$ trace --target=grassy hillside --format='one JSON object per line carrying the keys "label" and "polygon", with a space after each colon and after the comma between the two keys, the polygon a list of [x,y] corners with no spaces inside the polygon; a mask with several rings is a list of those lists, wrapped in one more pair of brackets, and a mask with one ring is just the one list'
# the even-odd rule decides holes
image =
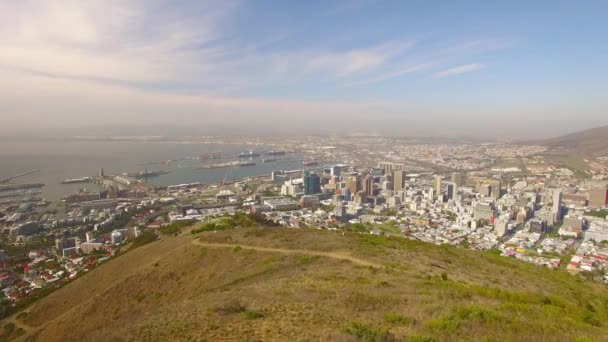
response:
{"label": "grassy hillside", "polygon": [[163,238],[109,262],[38,302],[13,322],[26,331],[25,340],[48,341],[125,341],[130,340],[163,341],[169,340],[294,341],[328,340],[347,341],[407,341],[478,340],[515,341],[570,340],[608,340],[608,294],[604,287],[555,270],[548,270],[495,255],[392,238],[312,230],[265,229],[248,228]]}
{"label": "grassy hillside", "polygon": [[608,137],[608,126],[604,126],[570,134],[559,137],[546,140],[541,142],[543,144],[555,149],[571,152],[587,156],[603,156],[608,155],[608,140],[605,138]]}

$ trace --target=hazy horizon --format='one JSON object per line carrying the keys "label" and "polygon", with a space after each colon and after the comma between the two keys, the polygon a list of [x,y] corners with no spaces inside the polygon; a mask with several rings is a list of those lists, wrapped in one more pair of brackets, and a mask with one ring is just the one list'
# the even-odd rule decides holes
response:
{"label": "hazy horizon", "polygon": [[160,1],[25,1],[0,3],[0,134],[4,136],[107,135],[364,134],[383,134],[395,136],[497,139],[532,139],[552,137],[608,124],[606,91],[608,75],[604,15],[607,5],[601,2],[588,2],[583,6],[562,2],[510,2],[506,4],[379,1],[308,2],[232,1],[212,2],[189,1],[172,2]]}

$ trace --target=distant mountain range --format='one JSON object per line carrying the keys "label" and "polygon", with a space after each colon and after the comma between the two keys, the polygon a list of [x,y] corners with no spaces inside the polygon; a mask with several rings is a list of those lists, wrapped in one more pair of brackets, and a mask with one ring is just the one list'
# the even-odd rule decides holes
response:
{"label": "distant mountain range", "polygon": [[569,134],[558,137],[535,142],[556,150],[573,153],[577,153],[586,156],[593,156],[595,157],[608,155],[608,126],[603,126]]}

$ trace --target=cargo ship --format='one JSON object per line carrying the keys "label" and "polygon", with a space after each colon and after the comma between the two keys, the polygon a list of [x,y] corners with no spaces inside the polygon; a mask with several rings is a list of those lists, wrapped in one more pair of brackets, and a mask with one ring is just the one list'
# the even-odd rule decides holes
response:
{"label": "cargo ship", "polygon": [[44,187],[45,183],[26,183],[22,184],[14,184],[0,185],[0,192],[4,191],[19,190],[28,189],[32,189]]}
{"label": "cargo ship", "polygon": [[92,181],[93,179],[90,177],[83,177],[81,178],[67,179],[61,182],[61,184],[71,184],[84,183],[88,183]]}
{"label": "cargo ship", "polygon": [[285,155],[286,153],[286,151],[277,151],[271,150],[273,151],[269,151],[264,154],[271,156],[278,155]]}
{"label": "cargo ship", "polygon": [[220,168],[239,167],[243,167],[254,166],[257,164],[254,162],[249,162],[251,161],[246,162],[232,161],[234,162],[229,162],[225,163],[215,164],[201,166],[197,169],[213,169]]}
{"label": "cargo ship", "polygon": [[303,164],[305,166],[315,166],[319,165],[319,162],[312,160],[310,161],[304,161]]}
{"label": "cargo ship", "polygon": [[166,171],[147,171],[146,169],[139,172],[131,173],[123,173],[122,175],[139,179],[141,178],[145,178],[156,177],[160,175],[170,173]]}
{"label": "cargo ship", "polygon": [[239,154],[239,158],[243,158],[256,157],[260,156],[260,153],[257,153],[253,151],[248,151],[250,152],[243,152]]}
{"label": "cargo ship", "polygon": [[134,175],[135,178],[143,178],[156,177],[164,174],[168,174],[170,172],[164,171],[144,171],[146,172],[141,172]]}

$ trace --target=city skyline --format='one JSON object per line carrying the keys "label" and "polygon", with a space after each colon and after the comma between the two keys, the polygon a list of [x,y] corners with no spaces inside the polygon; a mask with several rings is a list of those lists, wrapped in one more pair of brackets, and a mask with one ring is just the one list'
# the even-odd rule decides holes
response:
{"label": "city skyline", "polygon": [[195,133],[246,132],[360,133],[442,137],[464,136],[525,138],[548,137],[608,124],[603,113],[608,105],[602,94],[606,89],[605,44],[601,2],[586,3],[584,7],[562,2],[513,2],[506,4],[352,1],[328,5],[324,2],[288,3],[226,1],[221,3],[142,1],[126,3],[117,1],[89,2],[28,1],[0,4],[0,83],[4,91],[0,95],[1,133],[41,132],[74,134],[80,131],[120,131],[120,127],[148,127],[140,134],[163,132],[155,127],[172,127],[173,132]]}

